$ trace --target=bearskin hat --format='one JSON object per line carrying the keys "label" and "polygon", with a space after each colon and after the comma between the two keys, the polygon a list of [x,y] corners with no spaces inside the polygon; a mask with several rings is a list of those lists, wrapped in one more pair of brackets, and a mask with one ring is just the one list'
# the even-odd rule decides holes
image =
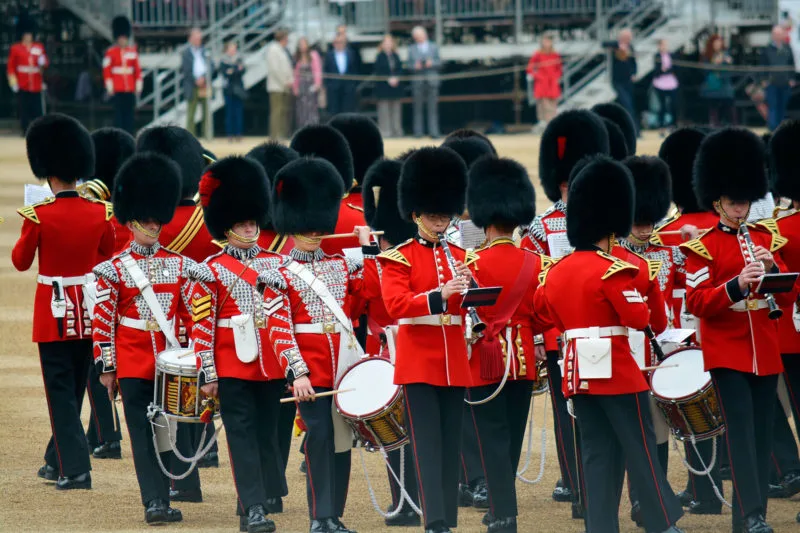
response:
{"label": "bearskin hat", "polygon": [[154,220],[164,225],[171,221],[180,198],[181,190],[181,171],[176,163],[161,154],[150,152],[133,154],[121,167],[114,182],[112,197],[114,214],[120,223],[125,224],[134,220],[141,221]]}
{"label": "bearskin hat", "polygon": [[495,224],[513,227],[530,224],[535,215],[535,192],[526,169],[516,161],[506,158],[484,157],[475,162],[469,169],[467,189],[467,208],[475,225],[482,228]]}
{"label": "bearskin hat", "polygon": [[340,175],[344,185],[345,193],[353,187],[354,173],[354,166],[353,157],[347,139],[336,129],[327,125],[308,125],[296,132],[291,141],[290,146],[301,156],[306,156],[324,159],[331,163]]}
{"label": "bearskin hat", "polygon": [[362,188],[364,211],[366,221],[373,230],[385,232],[383,236],[392,245],[400,244],[413,236],[417,230],[416,225],[402,219],[398,204],[398,184],[402,167],[402,162],[384,159],[375,162],[367,171]]}
{"label": "bearskin hat", "polygon": [[404,219],[411,221],[414,213],[456,216],[464,213],[467,181],[467,168],[463,160],[455,151],[445,147],[424,147],[411,154],[403,164],[398,187],[400,212]]}
{"label": "bearskin hat", "polygon": [[284,166],[300,157],[296,151],[276,141],[269,141],[256,146],[245,155],[261,164],[265,171],[268,179],[271,183],[278,171]]}
{"label": "bearskin hat", "polygon": [[344,113],[336,115],[329,121],[328,125],[340,132],[347,140],[353,160],[354,178],[359,186],[363,183],[367,171],[372,164],[384,156],[384,145],[381,133],[377,125],[372,119],[357,113]]}
{"label": "bearskin hat", "polygon": [[473,129],[467,128],[461,128],[452,132],[445,137],[443,144],[447,145],[448,142],[454,139],[474,138],[478,138],[486,142],[491,148],[493,155],[498,155],[495,147],[489,138],[485,135]]}
{"label": "bearskin hat", "polygon": [[735,201],[755,201],[765,196],[769,190],[765,167],[765,147],[758,135],[744,128],[723,128],[707,136],[700,146],[694,163],[693,184],[699,205],[706,210],[712,210],[714,202],[725,196]]}
{"label": "bearskin hat", "polygon": [[776,190],[779,195],[794,200],[800,200],[800,149],[800,120],[786,120],[774,132],[770,140],[769,149],[770,168],[774,174]]}
{"label": "bearskin hat", "polygon": [[130,20],[125,16],[117,16],[112,19],[112,31],[113,39],[116,40],[120,37],[124,36],[130,38],[132,30]]}
{"label": "bearskin hat", "polygon": [[706,134],[698,128],[679,128],[669,135],[662,143],[658,155],[669,167],[672,185],[672,197],[675,204],[680,208],[683,213],[695,213],[703,211],[697,202],[692,183],[693,167],[697,152]]}
{"label": "bearskin hat", "polygon": [[630,155],[628,149],[623,132],[616,123],[605,117],[601,117],[607,132],[609,139],[609,154],[614,160],[621,161]]}
{"label": "bearskin hat", "polygon": [[634,223],[654,224],[665,217],[671,205],[671,181],[669,168],[665,162],[658,157],[648,156],[632,156],[622,161],[631,173],[634,185],[635,194]]}
{"label": "bearskin hat", "polygon": [[135,153],[135,140],[132,135],[122,129],[111,127],[105,127],[95,130],[91,134],[95,150],[95,168],[94,177],[103,182],[109,191],[113,191],[113,183],[116,175],[123,163]]}
{"label": "bearskin hat", "polygon": [[272,186],[272,219],[277,233],[284,235],[318,232],[329,234],[334,231],[338,217],[341,200],[345,192],[342,180],[336,168],[329,161],[319,158],[302,157],[285,165],[275,176]]}
{"label": "bearskin hat", "polygon": [[199,186],[200,200],[206,226],[213,237],[218,240],[227,240],[226,232],[236,223],[254,220],[262,230],[269,227],[270,199],[270,187],[264,170],[259,163],[247,157],[232,156],[221,159],[210,165],[201,178]]}
{"label": "bearskin hat", "polygon": [[58,113],[52,113],[33,120],[26,133],[26,146],[29,163],[33,174],[40,179],[56,177],[63,181],[70,183],[93,176],[95,169],[95,151],[91,136],[81,123],[72,117]]}
{"label": "bearskin hat", "polygon": [[207,166],[212,163],[216,162],[218,158],[212,151],[201,145],[202,149],[202,155]]}
{"label": "bearskin hat", "polygon": [[569,181],[570,172],[577,161],[588,155],[601,154],[607,155],[609,151],[609,138],[602,120],[594,113],[584,110],[570,110],[557,115],[546,127],[540,141],[539,166],[539,179],[547,197],[554,202],[561,199],[560,185]]}
{"label": "bearskin hat", "polygon": [[144,130],[138,135],[136,148],[138,152],[152,151],[163,155],[174,161],[179,167],[181,171],[182,187],[182,198],[192,198],[197,193],[199,181],[207,164],[203,156],[204,150],[199,141],[186,129],[172,125],[152,126]]}
{"label": "bearskin hat", "polygon": [[617,124],[625,137],[625,141],[628,151],[628,155],[635,155],[637,147],[637,129],[634,119],[626,109],[613,101],[605,104],[598,104],[593,107],[592,111],[600,116],[608,119]]}
{"label": "bearskin hat", "polygon": [[569,209],[567,215],[567,236],[572,247],[585,248],[612,234],[626,236],[631,232],[634,210],[634,189],[631,174],[625,165],[606,156],[599,155],[591,159],[572,179],[569,189]]}
{"label": "bearskin hat", "polygon": [[471,137],[453,138],[444,142],[442,146],[449,148],[457,153],[464,161],[468,170],[474,162],[486,155],[495,156],[491,145],[477,136]]}
{"label": "bearskin hat", "polygon": [[21,40],[23,36],[28,33],[35,34],[37,30],[37,25],[35,19],[31,17],[26,13],[23,13],[18,16],[16,26],[16,34],[17,40]]}
{"label": "bearskin hat", "polygon": [[396,157],[395,160],[396,160],[400,162],[404,162],[413,154],[419,149],[417,148],[409,148]]}

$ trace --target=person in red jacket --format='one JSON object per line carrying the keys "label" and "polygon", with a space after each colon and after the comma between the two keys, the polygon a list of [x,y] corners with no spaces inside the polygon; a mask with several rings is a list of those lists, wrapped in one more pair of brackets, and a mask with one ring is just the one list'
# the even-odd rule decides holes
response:
{"label": "person in red jacket", "polygon": [[[197,263],[161,246],[158,238],[161,226],[171,220],[180,196],[180,170],[175,164],[160,154],[145,153],[132,156],[121,168],[116,178],[112,195],[115,216],[131,230],[134,239],[127,250],[96,266],[93,271],[97,277],[97,298],[92,325],[94,358],[101,381],[111,395],[120,390],[141,498],[145,511],[145,520],[149,525],[182,521],[182,512],[169,506],[169,481],[159,464],[168,464],[171,452],[161,454],[161,461],[156,455],[148,409],[154,397],[155,362],[159,354],[167,348],[179,348],[175,335],[179,322],[190,324],[186,290],[189,270]],[[159,323],[158,315],[163,316],[167,324]],[[153,296],[152,308],[147,293]]]}
{"label": "person in red jacket", "polygon": [[[200,199],[206,225],[217,240],[227,242],[224,250],[210,257],[192,269],[191,301],[193,318],[192,338],[203,380],[202,391],[209,397],[219,397],[222,419],[225,426],[238,502],[237,507],[241,527],[250,532],[275,531],[275,524],[267,517],[269,500],[276,501],[286,494],[286,484],[278,444],[279,399],[286,385],[283,374],[268,338],[263,302],[255,287],[258,274],[278,267],[284,261],[280,255],[263,250],[257,243],[259,230],[269,222],[269,183],[261,165],[248,158],[228,157],[211,165],[200,181]],[[251,331],[252,338],[240,342],[237,328]]]}
{"label": "person in red jacket", "polygon": [[7,75],[9,86],[13,92],[18,93],[19,99],[19,113],[22,135],[24,137],[31,122],[43,114],[42,92],[43,86],[43,70],[48,67],[49,63],[43,44],[34,40],[34,34],[36,30],[36,23],[26,15],[20,15],[16,27],[19,41],[11,46],[7,63]]}
{"label": "person in red jacket", "polygon": [[537,125],[535,129],[539,132],[543,131],[547,124],[556,116],[558,101],[561,95],[561,89],[560,84],[563,73],[563,66],[561,56],[554,50],[552,35],[545,33],[541,40],[541,48],[532,55],[528,63],[526,71],[528,78],[533,82],[533,96],[536,102]]}
{"label": "person in red jacket", "polygon": [[113,98],[114,116],[114,126],[132,134],[136,131],[134,118],[137,95],[141,94],[143,86],[142,74],[137,47],[130,42],[132,28],[130,20],[124,16],[117,16],[112,21],[112,33],[115,44],[108,48],[103,59],[103,79],[107,95]]}
{"label": "person in red jacket", "polygon": [[328,125],[340,132],[346,138],[353,159],[354,183],[345,199],[345,203],[349,203],[354,206],[361,207],[363,213],[363,192],[362,187],[367,171],[373,164],[384,156],[384,145],[381,133],[375,121],[363,115],[356,113],[342,113],[332,117]]}
{"label": "person in red jacket", "polygon": [[45,454],[45,464],[38,472],[39,477],[56,482],[59,489],[91,488],[90,464],[87,444],[80,417],[86,379],[91,361],[91,324],[82,286],[92,281],[91,268],[113,254],[114,231],[110,223],[111,210],[109,204],[80,197],[75,188],[76,180],[90,178],[94,171],[94,150],[90,135],[79,122],[62,114],[52,114],[38,119],[31,124],[26,139],[28,158],[33,175],[47,182],[55,196],[17,211],[23,218],[21,234],[12,251],[11,257],[14,267],[20,271],[29,270],[38,255],[38,281],[34,303],[33,340],[38,346],[52,433]]}
{"label": "person in red jacket", "polygon": [[349,317],[352,301],[362,292],[362,263],[340,255],[329,256],[320,249],[321,237],[334,231],[345,184],[334,166],[324,159],[301,158],[286,165],[275,175],[272,192],[272,219],[278,233],[294,235],[295,246],[278,269],[262,273],[259,277],[259,286],[264,295],[269,341],[290,384],[307,431],[304,450],[307,467],[307,494],[311,533],[351,533],[340,520],[346,504],[351,460],[352,432],[332,409],[332,397],[315,398],[317,393],[331,390],[347,369],[358,361],[363,354],[356,340]]}
{"label": "person in red jacket", "polygon": [[[715,225],[696,239],[680,245],[687,257],[687,310],[699,318],[705,370],[710,371],[725,424],[734,495],[732,517],[734,531],[749,533],[768,533],[773,530],[766,522],[768,480],[778,376],[783,370],[780,354],[778,323],[770,319],[767,299],[755,289],[765,272],[784,270],[782,262],[772,254],[785,244],[786,239],[757,224],[750,229],[755,260],[751,260],[746,240],[739,226],[746,221],[751,202],[763,197],[768,190],[764,146],[760,138],[747,129],[725,128],[707,136],[700,147],[695,164],[695,189],[700,207],[718,212],[719,218]],[[781,305],[792,306],[796,290],[773,297]]]}
{"label": "person in red jacket", "polygon": [[572,400],[580,433],[586,496],[586,524],[588,533],[619,530],[618,511],[625,466],[637,487],[643,520],[648,531],[678,533],[675,523],[683,515],[680,504],[674,495],[657,460],[656,442],[648,402],[648,383],[631,354],[628,329],[642,330],[651,322],[650,312],[634,281],[640,268],[607,253],[615,235],[628,235],[632,226],[634,193],[631,175],[625,166],[604,156],[596,156],[573,177],[569,188],[570,209],[566,232],[576,251],[554,264],[546,273],[536,294],[535,310],[550,318],[563,333],[565,344],[563,392]]}

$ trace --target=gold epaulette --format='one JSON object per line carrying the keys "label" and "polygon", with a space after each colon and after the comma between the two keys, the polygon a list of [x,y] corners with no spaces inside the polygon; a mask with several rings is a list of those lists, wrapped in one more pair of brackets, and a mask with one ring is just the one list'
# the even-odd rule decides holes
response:
{"label": "gold epaulette", "polygon": [[624,270],[631,269],[635,271],[640,270],[636,266],[601,251],[597,251],[598,255],[613,262],[601,279],[605,280],[611,276]]}
{"label": "gold epaulette", "polygon": [[681,214],[676,208],[672,214],[667,217],[661,224],[654,228],[654,233],[656,233],[663,229],[666,226],[676,221],[681,215]]}
{"label": "gold epaulette", "polygon": [[212,243],[222,249],[224,249],[227,244],[228,241],[226,240],[218,240],[214,239],[213,238]]}
{"label": "gold epaulette", "polygon": [[704,233],[697,238],[681,244],[680,247],[682,249],[688,250],[708,260],[714,260],[707,249],[701,241],[702,236],[706,234]]}
{"label": "gold epaulette", "polygon": [[29,220],[37,224],[41,223],[36,213],[35,208],[49,204],[54,203],[55,201],[55,197],[49,197],[41,202],[31,205],[20,208],[17,211],[20,215]]}
{"label": "gold epaulette", "polygon": [[113,217],[113,204],[109,202],[104,202],[105,206],[105,220],[108,221]]}
{"label": "gold epaulette", "polygon": [[207,295],[197,298],[193,298],[191,304],[192,318],[195,323],[209,316],[211,309],[211,295]]}
{"label": "gold epaulette", "polygon": [[364,211],[363,207],[360,207],[356,205],[349,203],[345,204],[350,208],[354,209],[363,213]]}
{"label": "gold epaulette", "polygon": [[539,285],[542,286],[545,282],[547,274],[552,267],[558,262],[558,259],[554,259],[544,254],[537,254],[540,258],[540,266],[541,270],[538,276]]}
{"label": "gold epaulette", "polygon": [[480,258],[475,251],[471,249],[467,249],[465,252],[464,266],[468,266],[477,262]]}
{"label": "gold epaulette", "polygon": [[649,271],[649,281],[653,281],[662,267],[662,261],[656,260],[647,260]]}
{"label": "gold epaulette", "polygon": [[[377,257],[387,259],[396,262],[400,263],[406,266],[411,267],[410,263],[398,248],[403,244],[394,247],[386,250],[378,255]],[[404,245],[411,240],[405,242]]]}
{"label": "gold epaulette", "polygon": [[772,239],[770,245],[770,252],[773,252],[783,247],[788,242],[787,238],[781,235],[775,219],[765,219],[756,223],[756,226],[762,227],[770,232]]}

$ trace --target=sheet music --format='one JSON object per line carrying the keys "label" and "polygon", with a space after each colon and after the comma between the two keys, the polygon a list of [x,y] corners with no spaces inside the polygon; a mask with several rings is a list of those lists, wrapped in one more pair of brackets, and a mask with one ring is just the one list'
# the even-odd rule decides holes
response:
{"label": "sheet music", "polygon": [[679,344],[683,342],[696,332],[694,329],[687,329],[675,328],[673,329],[668,329],[656,337],[656,340],[660,343],[672,343]]}
{"label": "sheet music", "polygon": [[345,256],[346,257],[352,260],[359,261],[357,262],[363,263],[363,253],[362,248],[346,248],[342,250]]}
{"label": "sheet music", "polygon": [[752,202],[750,211],[748,217],[748,222],[756,222],[764,219],[771,218],[775,205],[774,199],[772,193],[767,193],[766,196],[754,202]]}
{"label": "sheet music", "polygon": [[549,250],[549,256],[553,258],[560,258],[572,252],[573,248],[569,242],[566,232],[562,232],[558,233],[552,233],[547,235],[547,239]]}
{"label": "sheet music", "polygon": [[53,196],[51,189],[46,185],[24,184],[24,205],[29,206],[41,202],[47,198]]}

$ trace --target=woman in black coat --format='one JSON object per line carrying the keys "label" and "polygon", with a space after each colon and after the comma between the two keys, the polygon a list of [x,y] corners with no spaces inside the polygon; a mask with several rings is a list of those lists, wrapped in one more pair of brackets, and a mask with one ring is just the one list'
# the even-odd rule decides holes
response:
{"label": "woman in black coat", "polygon": [[397,78],[403,74],[402,63],[396,51],[396,45],[391,35],[386,35],[381,43],[379,52],[376,58],[374,66],[374,74],[378,79],[375,84],[374,93],[377,99],[378,121],[379,127],[384,138],[403,136],[402,123],[402,106],[400,100],[404,93],[404,89]]}

